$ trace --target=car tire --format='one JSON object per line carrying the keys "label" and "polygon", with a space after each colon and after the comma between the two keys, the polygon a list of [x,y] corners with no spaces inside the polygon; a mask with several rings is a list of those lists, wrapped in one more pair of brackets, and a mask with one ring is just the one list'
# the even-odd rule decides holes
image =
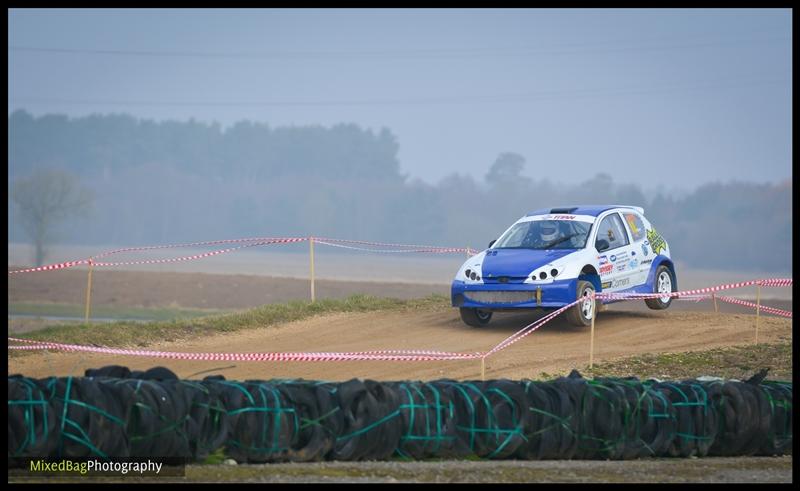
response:
{"label": "car tire", "polygon": [[[675,284],[673,280],[672,274],[668,267],[660,265],[657,270],[654,278],[653,293],[667,293],[675,291]],[[650,309],[657,310],[662,310],[669,307],[674,297],[661,297],[659,298],[645,299],[646,304]],[[662,300],[666,298],[666,301]]]}
{"label": "car tire", "polygon": [[462,321],[466,324],[473,327],[485,327],[490,321],[492,316],[492,312],[474,308],[460,308],[460,313]]}
{"label": "car tire", "polygon": [[591,294],[595,292],[594,285],[590,282],[581,280],[577,282],[576,294],[576,298],[589,297],[587,300],[580,302],[566,311],[566,317],[569,323],[575,326],[584,327],[591,325],[592,317],[596,314],[595,303],[590,300]]}

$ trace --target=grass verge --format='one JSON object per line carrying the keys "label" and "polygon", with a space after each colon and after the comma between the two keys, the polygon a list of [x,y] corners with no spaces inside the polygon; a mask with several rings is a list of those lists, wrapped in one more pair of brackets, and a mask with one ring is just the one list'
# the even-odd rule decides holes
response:
{"label": "grass verge", "polygon": [[[654,378],[665,380],[677,380],[707,375],[733,379],[745,380],[763,368],[769,368],[768,380],[792,380],[792,341],[783,341],[779,343],[737,346],[679,353],[649,354],[604,362],[595,364],[590,370],[587,365],[581,372],[586,378],[601,377],[625,377],[633,375],[641,379]],[[547,379],[551,378],[550,374],[545,374]]]}
{"label": "grass verge", "polygon": [[[15,335],[21,338],[67,343],[104,345],[118,347],[141,347],[164,341],[174,341],[253,328],[260,328],[305,319],[316,315],[336,313],[381,311],[424,310],[448,307],[449,297],[434,294],[424,298],[405,300],[359,295],[337,300],[329,299],[314,302],[300,301],[268,305],[240,312],[196,318],[157,322],[119,322],[95,324],[52,325],[33,332]],[[10,351],[8,356],[20,356],[31,352]]]}
{"label": "grass verge", "polygon": [[[193,318],[226,313],[231,311],[216,309],[202,309],[160,308],[99,306],[91,308],[91,318],[148,320],[155,321],[164,321],[181,318]],[[9,315],[41,316],[54,317],[70,317],[81,319],[85,316],[85,305],[58,303],[36,303],[16,302],[9,304]]]}

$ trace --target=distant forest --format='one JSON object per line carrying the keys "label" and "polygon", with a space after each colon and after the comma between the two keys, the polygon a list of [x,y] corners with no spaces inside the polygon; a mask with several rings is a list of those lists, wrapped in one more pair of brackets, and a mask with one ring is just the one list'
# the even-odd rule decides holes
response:
{"label": "distant forest", "polygon": [[[95,115],[76,119],[57,114],[38,117],[18,110],[8,117],[8,163],[9,191],[14,181],[38,168],[60,168],[77,176],[80,183],[94,191],[94,205],[89,218],[72,220],[60,229],[60,242],[90,245],[149,245],[243,237],[314,235],[353,239],[482,248],[519,217],[532,210],[555,205],[620,203],[642,206],[660,233],[668,240],[675,258],[693,267],[734,270],[788,271],[792,266],[792,183],[762,184],[732,181],[702,184],[686,196],[647,195],[637,186],[618,182],[598,168],[595,176],[578,184],[563,185],[547,180],[524,177],[526,164],[538,176],[547,176],[547,166],[514,153],[500,153],[494,162],[487,162],[483,181],[455,173],[432,185],[402,174],[397,156],[400,143],[388,128],[376,132],[354,125],[273,127],[266,124],[243,121],[223,130],[217,123],[140,120],[127,115]],[[9,242],[28,241],[13,217],[13,203],[9,200]]]}

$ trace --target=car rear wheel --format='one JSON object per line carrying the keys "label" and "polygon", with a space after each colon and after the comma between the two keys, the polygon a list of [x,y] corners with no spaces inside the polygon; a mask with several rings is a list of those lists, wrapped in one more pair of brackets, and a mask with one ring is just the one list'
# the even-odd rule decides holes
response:
{"label": "car rear wheel", "polygon": [[462,321],[466,324],[475,327],[482,327],[486,325],[490,322],[492,316],[492,312],[473,308],[460,308],[460,313]]}
{"label": "car rear wheel", "polygon": [[566,311],[566,317],[569,323],[576,326],[583,327],[591,325],[591,321],[595,314],[595,303],[592,297],[595,291],[591,282],[580,280],[577,285],[577,298],[583,300]]}
{"label": "car rear wheel", "polygon": [[[671,272],[666,266],[660,265],[656,272],[654,283],[653,293],[661,293],[668,294],[674,291],[674,284]],[[668,308],[673,300],[673,297],[667,296],[644,300],[649,309],[660,310]]]}

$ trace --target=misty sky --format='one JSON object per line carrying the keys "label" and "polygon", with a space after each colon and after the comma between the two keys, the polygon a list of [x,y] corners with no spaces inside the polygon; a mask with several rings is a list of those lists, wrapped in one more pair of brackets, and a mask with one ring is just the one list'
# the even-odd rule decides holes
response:
{"label": "misty sky", "polygon": [[605,171],[617,182],[641,184],[645,189],[687,187],[714,180],[780,181],[791,177],[791,54],[792,20],[788,10],[53,10],[9,10],[8,56],[9,113],[22,107],[36,115],[56,112],[77,116],[121,111],[142,118],[216,121],[225,126],[245,118],[277,126],[352,122],[377,130],[386,126],[399,138],[401,171],[432,184],[454,171],[481,179],[500,152],[520,152],[527,160],[525,175],[573,184]]}

